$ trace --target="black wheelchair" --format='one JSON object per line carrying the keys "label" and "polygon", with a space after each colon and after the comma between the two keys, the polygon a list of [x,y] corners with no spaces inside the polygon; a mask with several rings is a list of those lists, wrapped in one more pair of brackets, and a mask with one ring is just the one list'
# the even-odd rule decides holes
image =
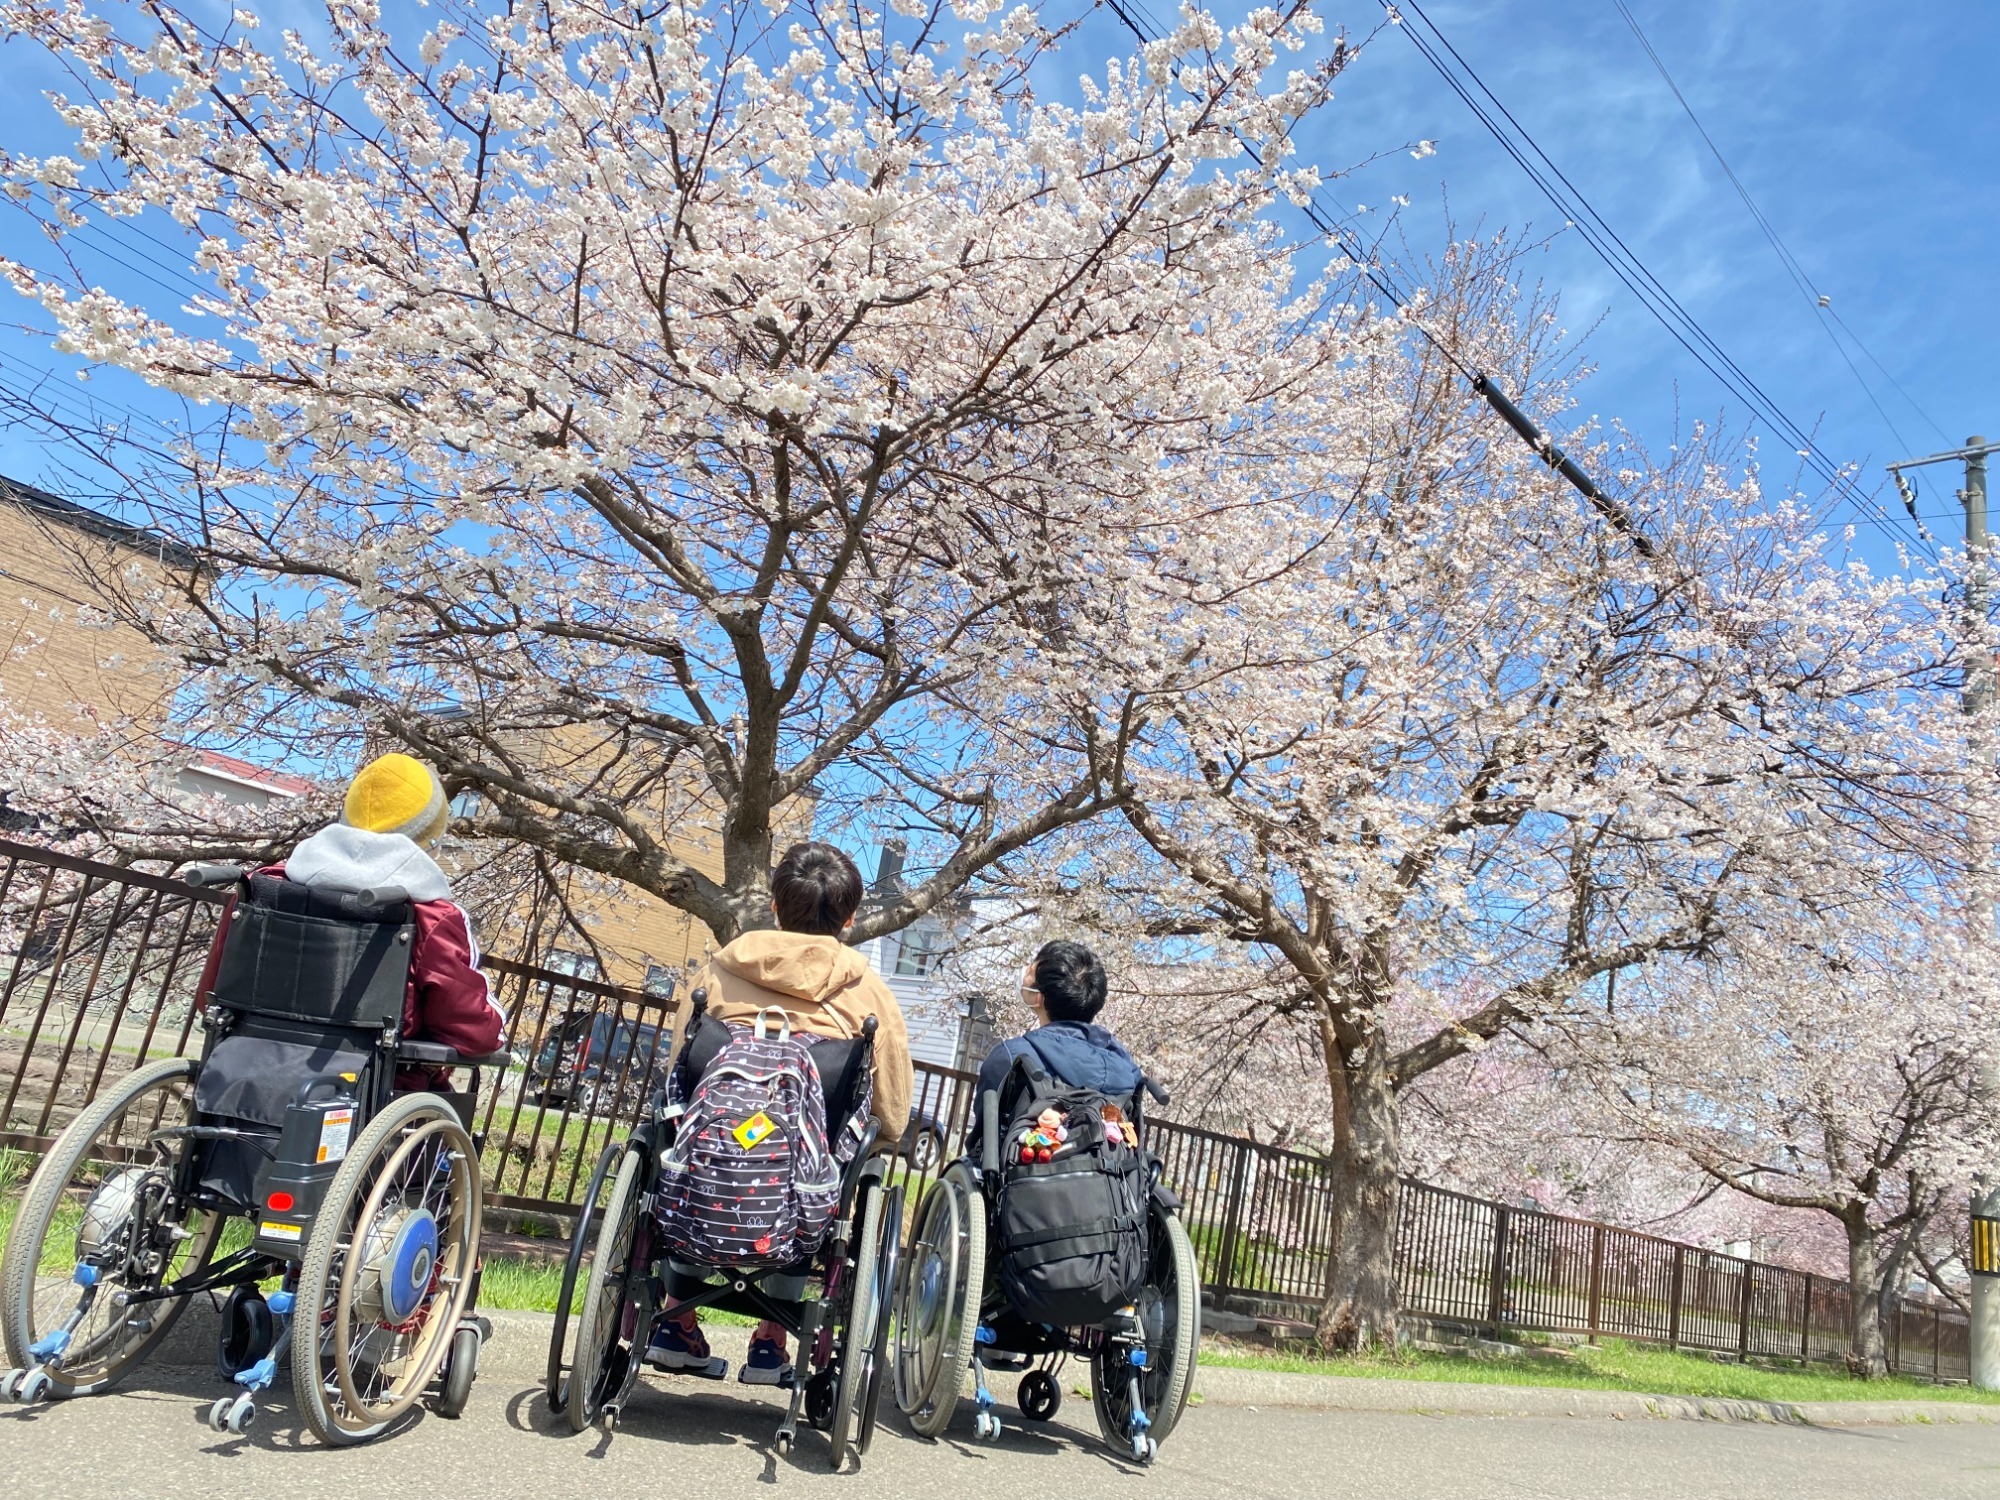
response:
{"label": "black wheelchair", "polygon": [[[715,1269],[685,1264],[658,1248],[654,1214],[661,1153],[672,1143],[678,1114],[663,1089],[628,1141],[608,1145],[595,1167],[574,1231],[561,1285],[546,1374],[546,1400],[579,1434],[598,1423],[614,1427],[637,1382],[656,1317],[670,1298],[679,1309],[714,1308],[779,1323],[797,1342],[789,1407],[774,1440],[779,1456],[791,1454],[802,1411],[812,1427],[828,1432],[833,1470],[866,1452],[872,1438],[888,1330],[884,1294],[897,1275],[904,1188],[885,1182],[893,1161],[872,1118],[844,1165],[834,1225],[818,1252],[804,1262],[774,1270]],[[813,1039],[832,1131],[855,1114],[873,1061],[874,1019],[869,1017],[856,1041]],[[692,1012],[674,1068],[682,1078],[681,1098],[728,1039],[727,1026],[706,1014],[706,991],[690,995]]]}
{"label": "black wheelchair", "polygon": [[[1199,1266],[1179,1213],[1179,1201],[1163,1181],[1159,1162],[1147,1153],[1147,1273],[1133,1304],[1099,1327],[1059,1328],[1021,1318],[1002,1294],[987,1248],[1001,1177],[1001,1091],[987,1090],[980,1097],[980,1157],[953,1162],[918,1206],[914,1234],[892,1294],[893,1378],[897,1404],[919,1436],[940,1437],[954,1418],[969,1364],[974,1381],[976,1437],[996,1440],[1004,1430],[987,1377],[989,1371],[1022,1372],[1016,1398],[1021,1415],[1038,1424],[1052,1419],[1062,1404],[1062,1368],[1071,1354],[1089,1358],[1096,1425],[1105,1443],[1120,1456],[1149,1465],[1184,1413],[1191,1392],[1200,1334]],[[1145,1153],[1144,1092],[1164,1103],[1166,1096],[1148,1079],[1131,1112]]]}
{"label": "black wheelchair", "polygon": [[108,1391],[162,1341],[193,1295],[224,1293],[217,1371],[241,1390],[214,1402],[207,1419],[216,1430],[241,1435],[288,1356],[295,1401],[314,1435],[343,1446],[382,1434],[428,1395],[438,1413],[455,1416],[465,1407],[485,1329],[474,1313],[483,1194],[467,1095],[395,1091],[396,1069],[504,1065],[507,1054],[473,1058],[400,1036],[414,928],[408,897],[397,888],[340,896],[227,865],[190,870],[195,886],[235,886],[202,977],[200,1056],[167,1059],[136,1070],[71,1121],[33,1174],[0,1263],[0,1320],[12,1369],[0,1378],[0,1398],[28,1402]]}

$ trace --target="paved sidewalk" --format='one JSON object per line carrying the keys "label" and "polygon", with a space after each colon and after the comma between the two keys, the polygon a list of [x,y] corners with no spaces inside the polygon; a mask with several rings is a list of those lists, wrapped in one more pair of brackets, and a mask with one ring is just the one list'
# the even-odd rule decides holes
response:
{"label": "paved sidewalk", "polygon": [[[1377,1500],[1776,1500],[1825,1492],[1850,1500],[1986,1500],[2000,1496],[2000,1433],[1980,1425],[1831,1429],[1764,1423],[1580,1420],[1565,1416],[1474,1417],[1230,1404],[1257,1392],[1220,1389],[1189,1413],[1153,1470],[1139,1472],[1099,1445],[1087,1403],[1071,1395],[1050,1427],[1027,1430],[1016,1416],[998,1444],[973,1443],[968,1408],[940,1444],[913,1439],[889,1411],[860,1475],[827,1473],[824,1437],[806,1432],[789,1460],[769,1450],[779,1405],[768,1391],[648,1377],[617,1433],[573,1436],[545,1410],[540,1393],[546,1319],[502,1314],[467,1415],[456,1423],[425,1415],[397,1436],[357,1450],[325,1451],[303,1437],[280,1392],[248,1438],[218,1438],[197,1420],[219,1388],[208,1367],[213,1314],[195,1308],[170,1349],[118,1395],[36,1409],[0,1408],[0,1468],[12,1497],[72,1500],[359,1500],[439,1493],[483,1500],[553,1500],[574,1495],[722,1500],[789,1492],[966,1500],[969,1495],[1052,1495],[1071,1500],[1124,1496],[1298,1500],[1351,1496]],[[717,1346],[736,1353],[741,1330],[718,1330]]]}

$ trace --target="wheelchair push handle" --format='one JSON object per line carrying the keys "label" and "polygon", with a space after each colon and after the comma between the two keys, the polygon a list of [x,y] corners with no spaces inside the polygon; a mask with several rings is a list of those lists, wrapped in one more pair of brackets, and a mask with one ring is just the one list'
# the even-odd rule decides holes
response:
{"label": "wheelchair push handle", "polygon": [[980,1095],[981,1125],[981,1166],[984,1174],[995,1175],[999,1172],[1001,1148],[999,1120],[999,1092],[989,1088]]}
{"label": "wheelchair push handle", "polygon": [[211,888],[227,886],[245,879],[247,872],[243,866],[217,862],[201,862],[189,865],[182,873],[182,878],[186,884],[198,888]]}
{"label": "wheelchair push handle", "polygon": [[400,885],[386,885],[379,887],[366,888],[354,893],[353,900],[356,905],[363,907],[380,907],[404,903],[410,899],[408,891]]}

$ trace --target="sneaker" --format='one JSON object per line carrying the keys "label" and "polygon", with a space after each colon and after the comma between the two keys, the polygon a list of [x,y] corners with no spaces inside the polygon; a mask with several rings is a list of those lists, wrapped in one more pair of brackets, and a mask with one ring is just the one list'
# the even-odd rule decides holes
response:
{"label": "sneaker", "polygon": [[747,1384],[789,1387],[793,1382],[794,1374],[792,1365],[786,1356],[784,1345],[774,1340],[753,1338],[750,1343],[748,1355],[739,1373],[739,1382]]}
{"label": "sneaker", "polygon": [[686,1325],[676,1320],[663,1318],[656,1324],[643,1361],[661,1370],[694,1373],[720,1378],[715,1368],[719,1364],[726,1373],[726,1363],[712,1356],[705,1338],[698,1325]]}

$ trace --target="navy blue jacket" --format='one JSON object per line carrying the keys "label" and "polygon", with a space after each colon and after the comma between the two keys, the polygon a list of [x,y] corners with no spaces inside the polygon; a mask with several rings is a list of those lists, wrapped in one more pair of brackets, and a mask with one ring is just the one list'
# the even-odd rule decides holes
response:
{"label": "navy blue jacket", "polygon": [[1035,1029],[1021,1037],[1001,1041],[985,1059],[978,1076],[975,1097],[1001,1087],[1017,1054],[1030,1053],[1038,1055],[1045,1070],[1070,1087],[1091,1088],[1115,1100],[1130,1096],[1140,1087],[1142,1071],[1123,1045],[1104,1027],[1063,1019]]}

